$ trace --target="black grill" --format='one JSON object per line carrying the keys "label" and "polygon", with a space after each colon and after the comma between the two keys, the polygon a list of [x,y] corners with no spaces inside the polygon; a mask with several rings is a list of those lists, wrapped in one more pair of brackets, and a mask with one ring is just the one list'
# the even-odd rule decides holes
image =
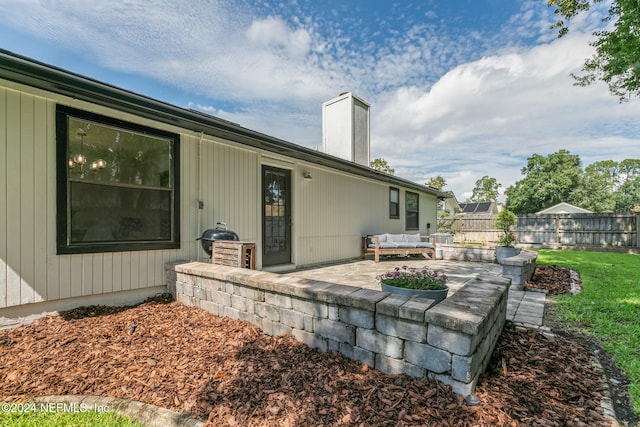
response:
{"label": "black grill", "polygon": [[201,245],[203,249],[207,254],[210,258],[212,255],[212,246],[214,241],[219,240],[225,240],[238,241],[240,240],[238,236],[235,232],[228,230],[223,226],[219,226],[213,229],[208,229],[204,231],[200,238],[196,239],[201,241]]}

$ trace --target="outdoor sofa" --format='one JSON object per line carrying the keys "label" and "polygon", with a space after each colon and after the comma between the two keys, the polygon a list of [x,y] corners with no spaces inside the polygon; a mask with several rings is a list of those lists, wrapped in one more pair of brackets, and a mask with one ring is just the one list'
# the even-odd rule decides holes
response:
{"label": "outdoor sofa", "polygon": [[362,236],[362,258],[367,254],[373,253],[375,262],[378,263],[380,259],[380,255],[402,255],[425,254],[429,255],[431,259],[435,259],[435,249],[433,236],[421,236],[419,233],[415,234],[393,234],[386,233],[377,235],[368,235]]}

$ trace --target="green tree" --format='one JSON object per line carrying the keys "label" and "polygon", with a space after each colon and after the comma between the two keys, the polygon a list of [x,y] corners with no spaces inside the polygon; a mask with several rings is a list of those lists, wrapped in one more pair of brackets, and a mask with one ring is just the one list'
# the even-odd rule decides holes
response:
{"label": "green tree", "polygon": [[473,188],[472,195],[468,201],[475,202],[483,202],[496,201],[499,195],[499,189],[502,185],[494,178],[486,176],[484,176],[475,182],[475,187]]}
{"label": "green tree", "polygon": [[446,185],[446,180],[442,176],[438,175],[434,177],[431,177],[425,184],[425,185],[436,189],[441,191]]}
{"label": "green tree", "polygon": [[534,154],[528,158],[527,166],[522,168],[521,172],[525,177],[506,189],[506,207],[515,213],[533,213],[564,201],[572,202],[572,192],[580,185],[582,173],[581,161],[578,155],[572,155],[568,150],[560,150],[545,157],[538,154]]}
{"label": "green tree", "polygon": [[370,167],[381,172],[387,173],[389,174],[393,174],[395,173],[395,169],[391,167],[385,159],[381,158],[377,158],[370,162]]}
{"label": "green tree", "polygon": [[[590,58],[585,60],[582,70],[584,74],[580,76],[573,75],[577,85],[585,86],[601,80],[607,83],[612,94],[618,96],[621,101],[634,96],[640,97],[640,0],[613,0],[608,16],[602,20],[614,22],[613,29],[594,32],[596,40],[590,43],[596,48],[596,53]],[[547,5],[555,8],[554,13],[560,16],[556,23],[550,27],[553,29],[558,28],[558,38],[563,36],[569,32],[568,24],[564,20],[569,20],[581,13],[589,10],[593,4],[601,2],[603,0],[547,0]]]}
{"label": "green tree", "polygon": [[572,192],[571,199],[573,203],[583,208],[591,210],[595,212],[613,212],[615,207],[614,192],[619,183],[620,177],[620,167],[619,163],[611,160],[604,160],[589,165],[585,168],[580,185]]}
{"label": "green tree", "polygon": [[636,175],[626,179],[613,195],[614,205],[614,212],[640,212],[640,176]]}
{"label": "green tree", "polygon": [[621,177],[623,182],[634,177],[640,176],[640,159],[625,159],[619,163],[619,172]]}
{"label": "green tree", "polygon": [[508,209],[502,209],[496,216],[494,222],[495,226],[500,230],[500,236],[496,243],[500,246],[512,246],[516,240],[517,236],[513,233],[512,228],[516,225],[517,221],[516,215]]}

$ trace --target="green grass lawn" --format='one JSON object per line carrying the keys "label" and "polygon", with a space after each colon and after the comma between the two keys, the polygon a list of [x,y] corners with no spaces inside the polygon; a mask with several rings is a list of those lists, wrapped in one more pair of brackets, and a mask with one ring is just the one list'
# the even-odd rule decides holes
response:
{"label": "green grass lawn", "polygon": [[5,408],[3,404],[3,411],[0,411],[0,425],[10,427],[65,427],[69,426],[80,427],[92,427],[96,426],[105,427],[143,427],[142,424],[134,420],[120,416],[113,412],[95,412],[93,411],[81,412],[48,411],[44,410],[26,410],[11,412],[9,407]]}
{"label": "green grass lawn", "polygon": [[597,338],[607,352],[632,381],[629,389],[635,414],[640,414],[640,255],[604,252],[567,251],[551,250],[539,250],[538,263],[566,267],[579,271],[583,284],[583,291],[575,296],[565,295],[553,298],[558,302],[555,309],[563,323],[568,327]]}

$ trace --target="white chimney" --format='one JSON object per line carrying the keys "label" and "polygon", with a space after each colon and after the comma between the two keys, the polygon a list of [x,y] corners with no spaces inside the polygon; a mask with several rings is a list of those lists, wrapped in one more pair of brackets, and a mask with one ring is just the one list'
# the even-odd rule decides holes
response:
{"label": "white chimney", "polygon": [[333,99],[322,104],[323,152],[328,154],[363,165],[368,167],[370,162],[370,138],[369,103],[350,92],[346,92]]}

